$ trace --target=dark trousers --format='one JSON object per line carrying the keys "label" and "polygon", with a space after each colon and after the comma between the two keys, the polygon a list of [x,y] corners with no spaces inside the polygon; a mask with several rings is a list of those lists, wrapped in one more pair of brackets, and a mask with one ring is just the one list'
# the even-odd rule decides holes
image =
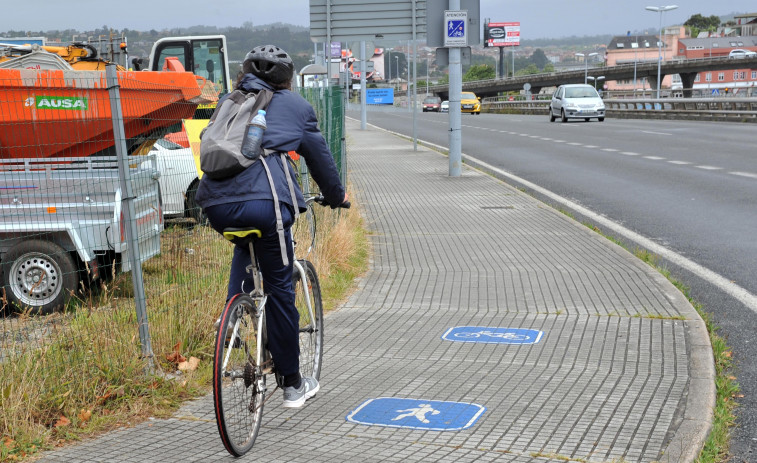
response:
{"label": "dark trousers", "polygon": [[[273,200],[254,200],[209,206],[205,211],[213,228],[220,233],[227,227],[247,227],[260,229],[263,236],[255,241],[255,251],[263,276],[265,291],[268,296],[266,307],[266,319],[269,348],[274,360],[278,373],[282,375],[291,375],[299,372],[299,315],[294,303],[293,278],[293,251],[290,238],[293,215],[289,207],[281,202],[281,213],[284,226],[287,249],[290,264],[284,267],[281,255],[281,249],[277,232],[274,205]],[[252,277],[246,272],[246,268],[251,262],[248,247],[234,246],[227,296],[227,301],[240,292],[248,292],[254,287]]]}

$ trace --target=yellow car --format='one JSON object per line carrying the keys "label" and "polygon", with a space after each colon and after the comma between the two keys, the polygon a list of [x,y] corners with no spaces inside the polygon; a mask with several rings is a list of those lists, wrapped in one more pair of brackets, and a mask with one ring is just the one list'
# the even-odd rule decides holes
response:
{"label": "yellow car", "polygon": [[481,111],[480,100],[474,93],[470,92],[462,92],[461,97],[461,112],[464,113],[480,114]]}

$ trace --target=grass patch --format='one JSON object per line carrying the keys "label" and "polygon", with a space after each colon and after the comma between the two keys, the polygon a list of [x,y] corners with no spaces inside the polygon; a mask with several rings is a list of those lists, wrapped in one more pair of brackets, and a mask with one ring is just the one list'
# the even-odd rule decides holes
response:
{"label": "grass patch", "polygon": [[[132,291],[131,274],[116,274],[73,302],[65,312],[45,317],[12,316],[0,320],[0,461],[19,461],[44,449],[139,422],[149,417],[169,417],[185,400],[209,393],[212,375],[212,356],[215,333],[213,325],[225,302],[232,246],[209,227],[168,227],[161,236],[161,254],[142,264],[155,373],[148,374],[142,353]],[[325,309],[332,308],[347,298],[355,286],[355,278],[366,271],[370,246],[358,209],[332,210],[318,206],[318,244],[309,258],[317,267],[322,287]],[[178,371],[175,354],[200,360],[196,370]]]}

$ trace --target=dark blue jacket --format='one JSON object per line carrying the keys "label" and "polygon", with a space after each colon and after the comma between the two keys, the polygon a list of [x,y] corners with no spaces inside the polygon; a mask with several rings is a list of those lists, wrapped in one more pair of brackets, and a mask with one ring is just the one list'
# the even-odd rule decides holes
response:
{"label": "dark blue jacket", "polygon": [[[310,174],[319,186],[329,204],[340,205],[344,199],[345,191],[329,148],[317,125],[316,115],[311,105],[298,94],[287,90],[276,90],[268,107],[266,117],[267,127],[264,133],[262,146],[267,149],[286,152],[295,151],[305,159]],[[213,205],[257,199],[274,199],[262,162],[256,162],[244,171],[229,179],[215,180],[203,175],[195,198],[201,207],[206,208]],[[266,160],[271,172],[280,202],[294,206],[289,190],[280,156],[269,156]],[[241,88],[248,91],[255,91],[264,88],[273,90],[266,82],[251,74],[246,74],[241,83]],[[299,185],[295,182],[297,201],[301,211],[305,211],[305,204]]]}

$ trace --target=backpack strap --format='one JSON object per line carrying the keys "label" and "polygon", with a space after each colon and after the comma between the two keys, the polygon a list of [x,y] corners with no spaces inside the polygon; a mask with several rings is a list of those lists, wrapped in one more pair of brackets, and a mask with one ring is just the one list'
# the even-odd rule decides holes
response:
{"label": "backpack strap", "polygon": [[300,214],[299,210],[299,206],[297,203],[296,195],[294,187],[294,182],[290,173],[289,168],[289,164],[288,160],[290,159],[287,153],[281,151],[280,156],[282,164],[289,188],[290,196],[294,209],[294,213],[295,215],[294,220],[296,221]]}
{"label": "backpack strap", "polygon": [[[270,169],[266,160],[267,156],[273,152],[266,150],[265,154],[259,158],[263,165],[270,185],[274,202],[274,206],[276,218],[276,227],[281,249],[282,259],[284,266],[288,266],[289,262],[283,224],[283,220],[281,214],[280,203]],[[300,215],[294,187],[294,181],[290,172],[287,160],[287,154],[282,152],[280,157],[287,181],[294,210],[294,220],[296,221]]]}
{"label": "backpack strap", "polygon": [[257,114],[259,109],[267,110],[268,106],[271,101],[274,94],[271,90],[266,89],[262,89],[257,92],[256,96],[256,100],[250,113],[250,117],[247,123],[249,125],[252,119]]}
{"label": "backpack strap", "polygon": [[286,243],[282,218],[280,208],[280,204],[273,179],[270,170],[266,161],[266,156],[261,156],[260,159],[265,169],[272,192],[274,202],[274,206],[276,218],[276,228],[279,236],[283,265],[288,267],[289,261],[286,250]]}

